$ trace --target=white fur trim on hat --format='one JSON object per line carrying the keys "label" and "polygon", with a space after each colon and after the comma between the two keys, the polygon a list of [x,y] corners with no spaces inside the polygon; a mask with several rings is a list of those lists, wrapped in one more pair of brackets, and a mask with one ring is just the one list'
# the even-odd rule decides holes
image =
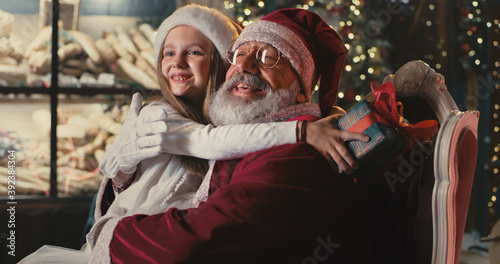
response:
{"label": "white fur trim on hat", "polygon": [[280,24],[264,20],[260,20],[249,24],[250,25],[244,28],[237,40],[239,42],[255,41],[270,44],[274,46],[287,57],[300,78],[308,99],[310,98],[313,85],[315,85],[315,66],[313,57],[311,53],[299,36],[298,36],[290,29]]}
{"label": "white fur trim on hat", "polygon": [[225,50],[238,36],[241,31],[240,27],[224,15],[215,9],[195,4],[191,4],[178,9],[171,15],[163,21],[158,30],[155,38],[154,51],[155,61],[157,61],[162,46],[170,30],[175,27],[183,25],[190,26],[198,30],[211,40],[217,49],[227,67],[228,63],[226,59]]}

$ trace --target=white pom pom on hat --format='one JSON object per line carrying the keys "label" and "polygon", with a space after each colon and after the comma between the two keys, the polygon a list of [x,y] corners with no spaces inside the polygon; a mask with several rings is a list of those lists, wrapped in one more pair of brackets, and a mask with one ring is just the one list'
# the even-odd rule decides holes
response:
{"label": "white pom pom on hat", "polygon": [[198,30],[211,40],[217,49],[227,68],[229,64],[225,57],[225,50],[238,36],[241,31],[240,27],[223,14],[215,9],[195,4],[191,4],[179,8],[162,22],[156,34],[154,46],[154,53],[155,61],[157,61],[162,46],[170,30],[178,26],[184,25],[193,27]]}

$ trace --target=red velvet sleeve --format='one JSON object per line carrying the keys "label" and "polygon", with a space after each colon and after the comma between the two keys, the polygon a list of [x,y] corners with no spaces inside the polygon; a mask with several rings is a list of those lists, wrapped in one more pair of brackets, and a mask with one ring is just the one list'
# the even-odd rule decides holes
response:
{"label": "red velvet sleeve", "polygon": [[[114,263],[137,263],[141,262],[164,263],[194,262],[239,263],[301,263],[307,259],[314,260],[327,257],[328,260],[341,260],[345,263],[368,263],[364,258],[370,256],[366,222],[362,216],[352,179],[335,175],[326,162],[319,154],[306,144],[294,144],[281,146],[247,155],[236,167],[229,184],[219,188],[203,203],[199,207],[186,210],[171,209],[165,213],[149,216],[137,215],[123,219],[116,228],[110,247],[111,256]],[[360,247],[364,249],[365,254],[359,254]]]}

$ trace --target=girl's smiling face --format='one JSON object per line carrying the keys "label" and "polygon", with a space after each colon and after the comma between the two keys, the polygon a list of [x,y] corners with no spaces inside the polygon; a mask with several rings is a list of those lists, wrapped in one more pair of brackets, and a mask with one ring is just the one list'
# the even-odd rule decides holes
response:
{"label": "girl's smiling face", "polygon": [[164,42],[164,46],[161,64],[161,71],[168,83],[173,94],[181,97],[193,104],[197,105],[201,105],[204,99],[209,78],[211,53],[213,45],[209,39],[198,30],[190,26],[178,26],[170,30]]}

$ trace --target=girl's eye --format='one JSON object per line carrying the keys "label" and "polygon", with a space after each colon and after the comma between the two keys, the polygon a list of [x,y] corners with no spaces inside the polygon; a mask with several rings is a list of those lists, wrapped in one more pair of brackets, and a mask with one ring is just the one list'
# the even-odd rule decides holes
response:
{"label": "girl's eye", "polygon": [[191,50],[193,51],[189,51],[188,54],[191,55],[202,55],[202,53],[201,52],[196,50]]}
{"label": "girl's eye", "polygon": [[169,57],[175,55],[173,54],[175,53],[171,52],[168,51],[164,53],[165,58],[166,57]]}

